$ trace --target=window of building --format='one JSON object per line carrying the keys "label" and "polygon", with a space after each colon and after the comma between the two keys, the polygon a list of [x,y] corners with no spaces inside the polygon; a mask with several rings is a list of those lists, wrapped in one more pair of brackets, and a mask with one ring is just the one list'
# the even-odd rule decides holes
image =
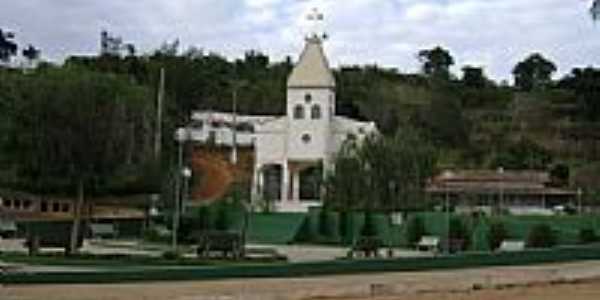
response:
{"label": "window of building", "polygon": [[23,209],[27,210],[31,208],[31,201],[29,200],[24,200],[23,203]]}
{"label": "window of building", "polygon": [[308,94],[305,94],[305,101],[306,103],[310,103],[312,100],[312,95],[310,93],[306,93]]}
{"label": "window of building", "polygon": [[56,202],[54,202],[52,206],[52,211],[55,212],[60,212],[60,203]]}
{"label": "window of building", "polygon": [[65,213],[69,212],[70,208],[70,207],[69,203],[62,203],[61,206],[61,210],[64,214]]}
{"label": "window of building", "polygon": [[310,134],[303,134],[302,137],[302,141],[305,143],[310,143],[312,138],[311,138]]}
{"label": "window of building", "polygon": [[21,209],[21,200],[17,199],[15,199],[14,202],[14,209]]}
{"label": "window of building", "polygon": [[12,206],[12,201],[9,199],[4,199],[3,202],[3,206],[9,208]]}
{"label": "window of building", "polygon": [[321,107],[318,105],[316,104],[312,106],[311,111],[311,118],[316,120],[321,118]]}
{"label": "window of building", "polygon": [[294,119],[304,119],[304,107],[301,105],[296,105],[294,109]]}
{"label": "window of building", "polygon": [[40,205],[40,211],[43,212],[48,212],[48,202],[46,201],[42,201]]}

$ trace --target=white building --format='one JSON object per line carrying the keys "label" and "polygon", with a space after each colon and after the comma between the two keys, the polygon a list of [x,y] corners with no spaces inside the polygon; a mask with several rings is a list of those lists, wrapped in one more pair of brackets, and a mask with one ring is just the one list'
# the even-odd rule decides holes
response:
{"label": "white building", "polygon": [[305,47],[287,82],[287,108],[285,116],[240,116],[231,114],[208,112],[195,112],[192,117],[194,125],[191,134],[193,142],[211,142],[217,145],[232,148],[232,162],[236,161],[236,146],[253,147],[255,156],[253,173],[252,196],[254,202],[267,199],[273,202],[277,211],[306,211],[309,207],[320,205],[321,191],[318,183],[326,170],[332,170],[334,158],[347,138],[354,138],[360,140],[369,134],[377,131],[374,122],[361,122],[335,115],[335,80],[322,46],[323,40],[315,35],[306,39]]}

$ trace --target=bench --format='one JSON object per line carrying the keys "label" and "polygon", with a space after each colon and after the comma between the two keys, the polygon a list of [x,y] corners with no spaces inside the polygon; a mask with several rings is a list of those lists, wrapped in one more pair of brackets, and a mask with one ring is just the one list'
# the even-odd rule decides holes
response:
{"label": "bench", "polygon": [[353,245],[350,251],[350,256],[353,257],[357,254],[362,254],[362,256],[367,258],[372,257],[379,257],[379,249],[382,245],[381,239],[374,237],[360,237]]}
{"label": "bench", "polygon": [[0,219],[0,238],[10,238],[15,237],[17,233],[17,229],[16,225],[14,221]]}
{"label": "bench", "polygon": [[451,238],[452,239],[442,241],[440,244],[442,249],[447,253],[457,253],[466,250],[467,242],[467,241],[463,239]]}
{"label": "bench", "polygon": [[498,251],[503,252],[517,252],[524,251],[525,249],[525,243],[524,241],[516,240],[505,240],[504,242],[503,240],[498,250]]}
{"label": "bench", "polygon": [[117,236],[117,232],[115,228],[114,224],[95,223],[91,223],[89,227],[90,231],[90,234],[92,238],[114,238]]}
{"label": "bench", "polygon": [[[29,255],[35,255],[39,252],[40,248],[64,248],[66,255],[71,253],[70,245],[71,233],[71,224],[49,222],[45,224],[43,223],[30,226],[29,225],[27,237],[23,245],[29,250]],[[76,244],[77,249],[83,246],[84,233],[85,229],[85,224],[81,224],[79,228],[79,232]]]}
{"label": "bench", "polygon": [[238,259],[242,257],[244,248],[243,238],[241,234],[236,232],[218,231],[199,231],[192,234],[192,236],[197,244],[197,255],[201,258],[211,258],[214,253],[216,252],[221,254],[221,258],[229,258]]}
{"label": "bench", "polygon": [[416,249],[419,251],[429,251],[434,252],[439,250],[440,242],[440,238],[436,236],[422,236],[418,243],[416,245]]}

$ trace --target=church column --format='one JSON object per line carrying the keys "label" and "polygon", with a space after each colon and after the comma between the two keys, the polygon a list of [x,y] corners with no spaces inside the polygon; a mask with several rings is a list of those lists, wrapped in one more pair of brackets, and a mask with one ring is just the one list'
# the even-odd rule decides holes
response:
{"label": "church column", "polygon": [[261,171],[262,167],[262,166],[257,163],[254,166],[254,170],[253,174],[251,192],[251,205],[255,204],[257,200],[263,196],[263,188],[264,184],[263,179],[263,175]]}
{"label": "church column", "polygon": [[297,202],[300,201],[300,171],[295,171],[297,172],[292,173],[293,186],[292,197],[293,199],[291,200]]}
{"label": "church column", "polygon": [[286,202],[288,202],[289,186],[289,179],[290,175],[289,172],[289,168],[287,160],[282,163],[282,172],[281,177],[282,175],[281,181],[281,201],[284,206]]}

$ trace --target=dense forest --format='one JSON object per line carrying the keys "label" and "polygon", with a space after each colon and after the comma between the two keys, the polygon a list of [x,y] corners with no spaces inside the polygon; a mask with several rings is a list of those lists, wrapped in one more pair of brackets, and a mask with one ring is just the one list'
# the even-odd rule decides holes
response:
{"label": "dense forest", "polygon": [[[35,69],[0,68],[0,163],[3,167],[4,183],[28,185],[13,178],[26,178],[23,182],[40,182],[39,178],[55,179],[60,174],[68,174],[72,184],[83,178],[99,190],[119,187],[127,183],[155,179],[148,170],[144,179],[134,178],[142,170],[168,168],[173,157],[172,129],[189,121],[190,112],[196,110],[232,111],[232,89],[238,89],[238,112],[245,114],[284,114],[286,81],[294,60],[274,61],[266,54],[248,50],[243,58],[231,60],[217,53],[191,48],[181,52],[178,42],[165,44],[151,53],[138,55],[132,45],[126,53],[107,53],[90,57],[71,56],[61,65],[40,62]],[[513,69],[514,85],[499,83],[487,78],[483,66],[462,66],[460,75],[450,72],[455,63],[452,54],[441,46],[417,52],[422,69],[418,74],[407,74],[374,65],[360,66],[341,66],[334,70],[337,81],[337,113],[348,117],[375,121],[383,135],[392,136],[405,127],[416,128],[439,152],[438,170],[446,168],[491,168],[548,170],[561,174],[564,184],[592,189],[596,188],[600,172],[600,70],[592,67],[574,69],[563,78],[555,79],[556,65],[539,53],[526,54]],[[162,158],[155,158],[152,151],[155,109],[161,68],[165,70],[165,111]],[[11,45],[9,37],[2,36],[1,59],[6,60],[19,53]],[[55,134],[64,141],[44,143],[43,137]],[[111,155],[92,158],[80,153],[105,153],[108,148]],[[32,61],[40,52],[31,45],[28,49]],[[153,184],[142,183],[133,186],[143,188]],[[88,130],[83,133],[74,129],[83,126]],[[110,146],[125,143],[128,147]],[[68,158],[78,158],[78,164]],[[44,165],[49,160],[57,164]]]}

